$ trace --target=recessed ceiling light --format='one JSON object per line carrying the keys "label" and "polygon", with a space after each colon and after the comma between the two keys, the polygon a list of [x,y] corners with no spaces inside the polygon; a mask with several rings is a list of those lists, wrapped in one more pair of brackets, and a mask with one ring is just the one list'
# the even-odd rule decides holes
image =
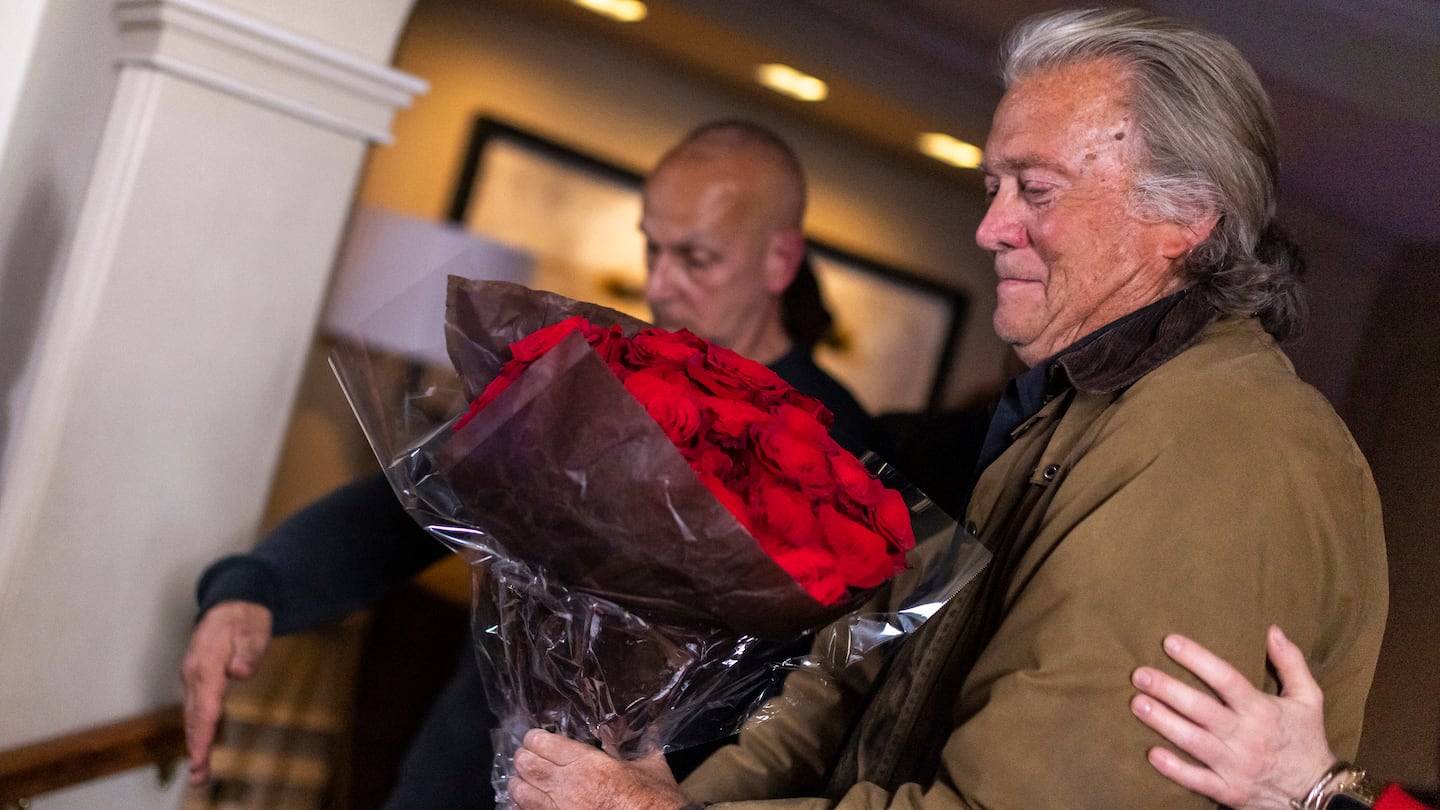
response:
{"label": "recessed ceiling light", "polygon": [[917,147],[922,153],[948,164],[962,168],[977,168],[983,160],[983,152],[979,147],[943,133],[923,133],[917,137]]}
{"label": "recessed ceiling light", "polygon": [[644,19],[649,11],[642,0],[572,0],[573,3],[596,13],[621,22],[635,22]]}
{"label": "recessed ceiling light", "polygon": [[756,80],[763,85],[779,93],[804,101],[821,101],[828,96],[828,88],[825,82],[818,78],[804,73],[784,64],[765,64],[757,67],[755,73]]}

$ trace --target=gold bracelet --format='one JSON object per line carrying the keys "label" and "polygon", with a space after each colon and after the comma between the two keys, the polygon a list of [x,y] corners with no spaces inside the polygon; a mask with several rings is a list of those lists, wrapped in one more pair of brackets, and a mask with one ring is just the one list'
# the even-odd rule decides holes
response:
{"label": "gold bracelet", "polygon": [[1304,799],[1290,799],[1290,805],[1295,810],[1368,810],[1374,806],[1385,787],[1384,783],[1344,761],[1332,765],[1307,793]]}
{"label": "gold bracelet", "polygon": [[1343,777],[1333,781],[1323,792],[1318,805],[1320,810],[1371,810],[1378,801],[1385,788],[1384,782],[1370,776],[1364,771],[1351,768]]}
{"label": "gold bracelet", "polygon": [[1292,810],[1320,810],[1322,800],[1330,783],[1343,773],[1352,770],[1352,764],[1342,761],[1337,761],[1328,768],[1306,794],[1303,799],[1291,798],[1290,803]]}

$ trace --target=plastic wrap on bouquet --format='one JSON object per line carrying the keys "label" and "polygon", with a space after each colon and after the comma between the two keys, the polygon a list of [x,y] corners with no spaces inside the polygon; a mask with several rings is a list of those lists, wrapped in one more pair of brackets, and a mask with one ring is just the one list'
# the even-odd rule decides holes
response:
{"label": "plastic wrap on bouquet", "polygon": [[[482,409],[457,417],[511,362],[511,344],[575,315],[630,336],[647,325],[607,309],[501,282],[475,282],[451,277],[446,307],[444,340],[458,380],[437,369],[407,370],[404,382],[392,382],[362,345],[339,349],[331,361],[398,495],[416,520],[473,564],[475,645],[498,728],[496,783],[501,793],[520,734],[532,726],[599,743],[620,756],[697,744],[733,733],[789,667],[829,674],[872,655],[919,625],[983,567],[989,555],[922,495],[894,480],[895,472],[873,457],[866,464],[885,483],[902,488],[916,541],[899,576],[824,605],[787,573],[695,472],[670,437],[580,333],[571,332],[533,361]],[[828,625],[821,644],[807,655],[806,635]]]}

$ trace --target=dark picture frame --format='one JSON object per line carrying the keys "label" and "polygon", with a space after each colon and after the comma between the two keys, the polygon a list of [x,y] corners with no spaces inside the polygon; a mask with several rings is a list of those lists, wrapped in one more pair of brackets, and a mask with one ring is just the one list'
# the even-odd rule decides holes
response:
{"label": "dark picture frame", "polygon": [[[455,184],[447,219],[472,231],[538,255],[535,286],[608,306],[648,319],[644,300],[644,241],[637,228],[644,174],[484,113],[476,117]],[[835,318],[834,335],[816,348],[816,361],[845,383],[872,413],[941,411],[970,302],[966,292],[823,240],[807,237],[807,245],[827,304]]]}

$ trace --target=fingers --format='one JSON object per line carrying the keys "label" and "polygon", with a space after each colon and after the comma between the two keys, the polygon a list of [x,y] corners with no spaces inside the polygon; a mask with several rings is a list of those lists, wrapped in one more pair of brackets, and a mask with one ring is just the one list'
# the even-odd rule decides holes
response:
{"label": "fingers", "polygon": [[558,810],[559,805],[544,791],[517,775],[510,778],[507,784],[507,788],[511,798],[520,810]]}
{"label": "fingers", "polygon": [[686,803],[660,753],[655,752],[635,761],[617,760],[591,745],[535,729],[526,732],[514,758],[515,775],[509,783],[512,797],[523,810],[549,810],[562,807],[568,810],[594,810],[622,807],[680,807]]}
{"label": "fingers", "polygon": [[227,679],[217,661],[191,651],[182,667],[182,679],[185,689],[184,715],[191,784],[198,785],[208,781],[210,753],[219,719]]}
{"label": "fingers", "polygon": [[1143,723],[1158,733],[1181,750],[1207,766],[1214,767],[1226,760],[1229,751],[1217,736],[1161,702],[1144,695],[1138,695],[1131,699],[1131,712]]}
{"label": "fingers", "polygon": [[[604,755],[596,749],[587,744],[576,741],[560,735],[547,732],[540,729],[531,729],[523,737],[521,751],[526,751],[554,765],[561,766],[569,765],[579,758],[589,755]],[[517,752],[517,767],[519,757]]]}
{"label": "fingers", "polygon": [[521,747],[516,751],[513,761],[515,774],[507,784],[512,798],[521,810],[553,810],[561,806],[548,790],[564,765],[556,760],[566,755],[566,747],[558,743],[573,742],[565,738],[533,728],[523,736]]}
{"label": "fingers", "polygon": [[1267,651],[1282,685],[1282,695],[1318,705],[1322,698],[1322,694],[1305,661],[1303,652],[1287,638],[1278,626],[1272,625],[1267,633]]}
{"label": "fingers", "polygon": [[1239,705],[1262,695],[1245,677],[1227,662],[1196,642],[1178,634],[1171,634],[1164,639],[1164,649],[1171,658],[1188,669],[1208,685],[1231,707]]}
{"label": "fingers", "polygon": [[554,775],[557,770],[557,764],[527,746],[523,746],[516,751],[513,760],[516,774],[530,784],[536,786],[543,785],[545,781]]}
{"label": "fingers", "polygon": [[1223,728],[1233,724],[1233,712],[1210,696],[1181,682],[1172,676],[1151,667],[1139,667],[1132,673],[1132,684],[1143,693],[1156,699],[1191,722],[1207,729]]}
{"label": "fingers", "polygon": [[1132,712],[1143,722],[1200,763],[1188,761],[1164,747],[1152,747],[1147,753],[1147,759],[1158,772],[1188,789],[1208,796],[1225,805],[1243,805],[1243,797],[1221,774],[1235,772],[1234,754],[1224,741],[1142,694],[1131,700]]}
{"label": "fingers", "polygon": [[1174,753],[1161,747],[1152,747],[1147,753],[1147,759],[1158,772],[1185,788],[1210,797],[1227,805],[1236,804],[1237,800],[1230,795],[1227,783],[1213,771],[1207,768],[1190,763]]}
{"label": "fingers", "polygon": [[209,761],[230,677],[248,677],[253,673],[268,644],[271,632],[270,612],[262,606],[240,602],[226,602],[211,608],[196,627],[181,666],[181,678],[184,688],[185,725],[191,784],[203,784],[210,776]]}

